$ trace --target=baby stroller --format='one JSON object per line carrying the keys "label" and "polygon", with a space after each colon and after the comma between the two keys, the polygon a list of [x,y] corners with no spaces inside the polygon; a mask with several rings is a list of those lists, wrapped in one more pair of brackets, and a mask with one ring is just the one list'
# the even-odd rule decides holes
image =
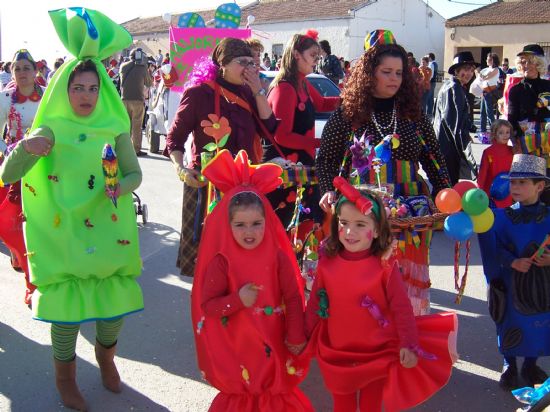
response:
{"label": "baby stroller", "polygon": [[132,192],[133,201],[136,215],[138,216],[141,215],[141,219],[144,226],[147,223],[148,219],[148,209],[146,204],[141,202],[141,198],[136,194],[138,193]]}

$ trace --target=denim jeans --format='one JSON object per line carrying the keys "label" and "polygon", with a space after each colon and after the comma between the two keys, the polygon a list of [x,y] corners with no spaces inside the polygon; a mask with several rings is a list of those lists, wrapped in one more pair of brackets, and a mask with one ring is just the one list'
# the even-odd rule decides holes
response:
{"label": "denim jeans", "polygon": [[429,108],[428,103],[430,92],[430,90],[427,90],[423,92],[421,98],[421,109],[423,113],[427,114]]}
{"label": "denim jeans", "polygon": [[490,93],[484,93],[481,101],[480,112],[480,132],[487,132],[487,126],[490,128],[495,119],[494,116],[493,106],[494,102],[493,95]]}

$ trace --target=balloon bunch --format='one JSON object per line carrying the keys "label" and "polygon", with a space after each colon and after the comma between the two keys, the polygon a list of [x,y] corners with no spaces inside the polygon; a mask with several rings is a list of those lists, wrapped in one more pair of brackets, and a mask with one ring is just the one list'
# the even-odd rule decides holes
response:
{"label": "balloon bunch", "polygon": [[454,240],[461,242],[467,240],[474,233],[483,233],[489,230],[492,226],[494,222],[494,215],[492,211],[489,207],[489,200],[485,192],[477,187],[475,183],[471,181],[461,181],[452,188],[443,189],[438,194],[435,201],[437,207],[441,212],[451,214],[445,219],[444,226],[444,231],[447,236]]}

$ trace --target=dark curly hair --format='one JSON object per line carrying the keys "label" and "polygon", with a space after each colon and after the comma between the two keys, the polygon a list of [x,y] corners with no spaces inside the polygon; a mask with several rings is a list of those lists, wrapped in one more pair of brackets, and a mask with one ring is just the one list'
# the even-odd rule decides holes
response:
{"label": "dark curly hair", "polygon": [[396,44],[378,45],[367,50],[361,57],[353,68],[351,75],[344,87],[342,94],[342,105],[344,116],[356,126],[368,122],[373,111],[374,101],[373,94],[376,84],[374,75],[376,67],[380,65],[383,59],[388,56],[401,58],[403,65],[402,83],[395,96],[398,110],[398,116],[413,121],[418,121],[421,116],[421,112],[418,89],[410,71],[407,60],[407,54],[402,46]]}
{"label": "dark curly hair", "polygon": [[[371,215],[375,223],[378,233],[378,237],[373,240],[370,249],[371,253],[376,256],[381,256],[388,248],[391,244],[392,240],[392,236],[389,222],[387,218],[383,202],[374,192],[366,189],[359,189],[361,195],[369,198],[377,203],[380,216],[378,220],[373,212]],[[339,239],[339,215],[342,204],[351,202],[345,201],[339,204],[331,218],[330,227],[330,234],[323,246],[323,254],[329,257],[335,257],[344,247]]]}

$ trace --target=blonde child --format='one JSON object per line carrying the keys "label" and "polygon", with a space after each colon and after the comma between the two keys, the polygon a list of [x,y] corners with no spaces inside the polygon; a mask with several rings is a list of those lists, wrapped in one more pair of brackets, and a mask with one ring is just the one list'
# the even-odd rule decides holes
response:
{"label": "blonde child", "polygon": [[508,174],[512,163],[513,153],[512,146],[508,145],[513,129],[511,123],[506,120],[500,119],[494,121],[491,127],[491,140],[492,144],[483,151],[478,178],[478,186],[485,191],[497,208],[509,207],[512,203],[512,198],[509,193],[504,199],[500,196],[491,196],[491,187],[496,176],[502,173]]}
{"label": "blonde child", "polygon": [[296,356],[306,344],[303,326],[303,286],[297,264],[284,230],[264,194],[280,185],[281,168],[272,164],[249,166],[246,152],[240,151],[234,163],[229,151],[222,151],[203,170],[203,174],[225,195],[206,220],[199,250],[192,295],[192,314],[199,367],[206,380],[220,391],[213,401],[209,410],[228,412],[283,411],[296,412],[313,410],[309,401],[297,388],[307,371],[307,362]]}
{"label": "blonde child", "polygon": [[[396,261],[392,259],[385,260],[381,257],[391,243],[391,233],[382,202],[376,196],[364,191],[359,192],[338,176],[334,183],[342,195],[336,204],[331,224],[331,233],[326,243],[318,268],[317,276],[306,312],[306,335],[311,336],[311,343],[327,388],[332,393],[335,412],[366,411],[393,411],[407,409],[422,402],[446,384],[450,377],[453,360],[449,350],[449,337],[456,328],[456,315],[448,313],[424,316],[415,318]],[[430,329],[429,343],[423,336],[423,329]]]}

